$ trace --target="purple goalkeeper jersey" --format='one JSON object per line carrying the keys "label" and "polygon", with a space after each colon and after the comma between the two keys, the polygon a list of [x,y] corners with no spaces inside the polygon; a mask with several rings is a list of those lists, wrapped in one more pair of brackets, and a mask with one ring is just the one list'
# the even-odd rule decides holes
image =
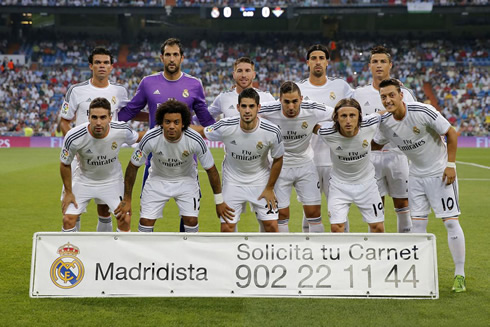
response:
{"label": "purple goalkeeper jersey", "polygon": [[208,111],[202,84],[200,80],[185,73],[177,80],[173,81],[168,80],[164,77],[163,72],[147,76],[142,79],[139,85],[135,95],[128,104],[119,111],[118,115],[119,121],[127,121],[135,117],[147,104],[149,109],[149,115],[150,129],[156,125],[155,116],[158,105],[165,102],[170,99],[174,99],[186,103],[190,110],[191,114],[195,113],[201,125],[206,126],[213,124],[215,121]]}

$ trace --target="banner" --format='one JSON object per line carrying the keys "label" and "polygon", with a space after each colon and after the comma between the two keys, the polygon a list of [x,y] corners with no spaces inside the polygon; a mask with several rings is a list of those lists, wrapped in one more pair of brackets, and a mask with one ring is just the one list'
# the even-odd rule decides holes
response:
{"label": "banner", "polygon": [[438,286],[435,236],[431,234],[324,234],[206,233],[187,234],[181,233],[35,233],[33,241],[30,292],[31,297],[276,297],[434,298],[439,296]]}

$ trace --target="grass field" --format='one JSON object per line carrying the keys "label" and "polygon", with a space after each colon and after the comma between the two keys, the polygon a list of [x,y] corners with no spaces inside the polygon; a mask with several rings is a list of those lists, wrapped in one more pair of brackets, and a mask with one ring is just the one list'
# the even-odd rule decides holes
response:
{"label": "grass field", "polygon": [[[490,229],[489,213],[490,209],[490,149],[458,149],[458,161],[488,166],[484,168],[465,164],[458,164],[458,172],[462,213],[461,224],[465,232],[467,252],[466,262],[467,292],[462,294],[451,294],[453,265],[447,245],[446,231],[442,223],[431,216],[428,230],[437,236],[440,300],[369,300],[333,299],[183,298],[42,299],[31,299],[28,295],[32,240],[33,233],[41,231],[61,231],[60,197],[61,181],[59,174],[59,149],[0,149],[0,217],[1,221],[0,292],[0,326],[93,326],[97,325],[142,326],[353,326],[490,326],[490,241],[487,233]],[[211,232],[220,230],[206,173],[201,173],[200,178],[204,196],[201,203],[200,231]],[[157,222],[155,231],[177,231],[179,223],[175,204],[171,202],[164,210],[164,219]],[[82,216],[82,231],[94,231],[96,224],[95,206],[91,203],[89,212]],[[240,232],[253,232],[258,230],[256,220],[248,212],[239,225]],[[350,215],[352,232],[364,232],[368,229],[362,222],[357,209],[353,208]],[[137,230],[139,203],[137,195],[141,186],[142,168],[135,186],[133,231]],[[395,216],[390,201],[386,203],[386,228],[389,233],[396,230]],[[291,231],[299,232],[301,215],[299,205],[292,207]],[[121,156],[124,169],[129,159],[130,149],[123,149]],[[212,151],[219,167],[222,157],[222,151],[218,149]],[[326,218],[326,208],[322,214]]]}

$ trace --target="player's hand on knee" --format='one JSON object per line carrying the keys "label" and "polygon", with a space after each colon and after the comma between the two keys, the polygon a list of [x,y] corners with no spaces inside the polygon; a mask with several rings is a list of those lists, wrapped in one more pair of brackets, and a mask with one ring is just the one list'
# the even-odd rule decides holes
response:
{"label": "player's hand on knee", "polygon": [[456,168],[446,167],[443,174],[442,181],[446,183],[446,185],[450,185],[450,184],[454,183],[454,182],[456,178]]}
{"label": "player's hand on knee", "polygon": [[224,202],[220,204],[217,204],[216,206],[216,210],[218,217],[222,217],[228,224],[234,218],[234,214],[232,214],[236,211],[230,207]]}
{"label": "player's hand on knee", "polygon": [[116,214],[116,219],[121,220],[125,220],[127,215],[132,216],[131,201],[126,200],[122,200],[119,204],[114,211],[115,216]]}
{"label": "player's hand on knee", "polygon": [[268,208],[275,211],[277,210],[277,199],[273,190],[274,189],[266,188],[258,198],[258,200],[262,199],[263,198],[266,200]]}
{"label": "player's hand on knee", "polygon": [[75,198],[74,194],[70,192],[65,192],[65,194],[62,201],[61,206],[62,213],[65,214],[66,211],[68,207],[72,202],[76,209],[77,207],[78,209],[78,205]]}

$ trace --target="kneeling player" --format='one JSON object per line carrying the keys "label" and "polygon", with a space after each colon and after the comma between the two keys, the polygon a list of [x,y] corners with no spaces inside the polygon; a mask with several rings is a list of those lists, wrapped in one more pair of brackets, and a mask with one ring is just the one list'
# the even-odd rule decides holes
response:
{"label": "kneeling player", "polygon": [[329,145],[333,165],[328,196],[328,208],[332,232],[343,232],[351,203],[356,204],[360,210],[364,221],[368,223],[371,232],[384,232],[384,209],[374,176],[374,168],[369,157],[369,147],[372,139],[378,128],[381,118],[380,114],[373,114],[362,118],[362,113],[360,105],[356,100],[350,98],[340,100],[334,110],[333,122],[325,122],[320,129],[318,124],[313,132],[318,132],[319,137]]}
{"label": "kneeling player", "polygon": [[190,124],[190,111],[184,103],[174,100],[170,100],[158,106],[156,114],[156,120],[157,126],[147,132],[134,152],[126,170],[124,197],[116,210],[117,217],[123,217],[131,213],[131,204],[132,192],[138,168],[144,164],[148,155],[152,153],[150,174],[144,186],[141,197],[141,206],[139,228],[139,232],[153,232],[156,219],[161,218],[164,206],[171,198],[175,199],[184,223],[185,232],[197,232],[201,195],[197,173],[197,165],[194,159],[194,154],[198,158],[207,174],[215,196],[217,215],[233,219],[232,211],[223,200],[219,175],[210,152],[201,136],[196,132],[188,128]]}

